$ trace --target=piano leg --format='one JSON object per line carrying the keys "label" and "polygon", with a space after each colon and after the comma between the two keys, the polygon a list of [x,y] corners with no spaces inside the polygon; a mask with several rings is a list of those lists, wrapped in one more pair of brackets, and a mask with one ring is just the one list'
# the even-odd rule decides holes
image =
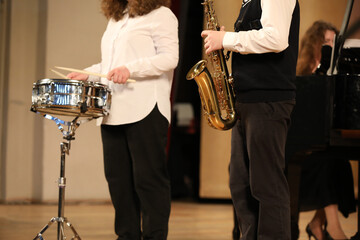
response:
{"label": "piano leg", "polygon": [[289,160],[287,168],[287,177],[289,186],[290,196],[291,219],[291,240],[298,240],[300,231],[298,223],[299,219],[299,196],[301,176],[302,166],[303,161],[309,154],[305,151],[299,151],[292,155],[292,156]]}
{"label": "piano leg", "polygon": [[357,200],[358,204],[357,209],[357,230],[358,230],[356,234],[352,237],[351,236],[351,240],[360,240],[360,193],[359,195],[360,191],[360,162],[359,160],[358,169],[358,195]]}

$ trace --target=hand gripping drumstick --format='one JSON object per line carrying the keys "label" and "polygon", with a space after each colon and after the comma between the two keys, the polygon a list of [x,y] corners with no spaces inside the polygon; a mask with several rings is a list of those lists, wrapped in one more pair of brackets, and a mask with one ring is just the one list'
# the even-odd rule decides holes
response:
{"label": "hand gripping drumstick", "polygon": [[[55,68],[61,69],[63,70],[75,72],[91,75],[97,76],[105,78],[107,78],[107,76],[103,74],[95,73],[83,70],[76,69],[72,68],[63,67],[55,66]],[[132,83],[136,82],[136,80],[130,79],[128,79],[127,82],[131,82]]]}

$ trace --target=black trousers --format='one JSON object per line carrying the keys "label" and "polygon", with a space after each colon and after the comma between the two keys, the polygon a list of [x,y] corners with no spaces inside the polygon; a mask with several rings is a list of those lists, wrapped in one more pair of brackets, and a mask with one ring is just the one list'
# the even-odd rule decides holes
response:
{"label": "black trousers", "polygon": [[166,161],[166,145],[167,139],[168,121],[159,111],[156,106],[151,113],[144,119],[135,123],[114,126],[110,125],[102,125],[101,130],[103,146],[105,175],[108,183],[111,198],[115,211],[115,231],[119,239],[133,240],[144,239],[151,239],[162,240],[167,238],[171,199],[170,194],[170,185]]}
{"label": "black trousers", "polygon": [[236,103],[236,110],[240,117],[232,131],[231,148],[230,177],[230,186],[232,198],[243,240],[291,240],[290,223],[290,200],[287,180],[284,172],[285,168],[285,148],[286,138],[290,121],[290,116],[296,101],[292,101],[261,103]]}

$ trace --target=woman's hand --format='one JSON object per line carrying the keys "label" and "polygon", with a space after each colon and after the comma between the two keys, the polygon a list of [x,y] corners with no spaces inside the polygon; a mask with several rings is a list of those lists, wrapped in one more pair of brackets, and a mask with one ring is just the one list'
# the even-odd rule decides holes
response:
{"label": "woman's hand", "polygon": [[88,79],[89,75],[75,72],[72,72],[68,74],[67,77],[67,78],[71,79],[76,80],[86,81]]}
{"label": "woman's hand", "polygon": [[223,46],[222,44],[225,33],[225,28],[223,25],[220,30],[221,31],[204,30],[201,34],[202,37],[205,38],[204,41],[205,44],[204,45],[206,54],[208,54],[212,52],[223,48]]}
{"label": "woman's hand", "polygon": [[112,81],[115,83],[124,84],[129,79],[130,75],[129,69],[124,66],[120,66],[122,67],[115,68],[108,73],[107,75],[107,79]]}

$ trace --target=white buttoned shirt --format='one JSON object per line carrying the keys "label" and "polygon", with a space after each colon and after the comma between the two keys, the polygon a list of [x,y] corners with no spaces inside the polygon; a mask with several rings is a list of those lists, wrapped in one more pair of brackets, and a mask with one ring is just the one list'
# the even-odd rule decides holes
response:
{"label": "white buttoned shirt", "polygon": [[126,14],[121,20],[117,21],[110,19],[101,41],[101,62],[85,69],[89,71],[104,74],[117,67],[126,66],[130,73],[130,78],[137,81],[134,83],[118,84],[108,80],[105,78],[89,77],[88,81],[99,81],[109,87],[112,93],[112,101],[109,115],[103,118],[102,123],[109,125],[118,125],[131,123],[139,121],[146,117],[153,109],[157,103],[160,113],[170,122],[171,111],[170,106],[170,95],[173,76],[173,72],[178,62],[179,49],[178,36],[178,22],[176,17],[169,8],[161,7],[145,15],[131,18]]}

